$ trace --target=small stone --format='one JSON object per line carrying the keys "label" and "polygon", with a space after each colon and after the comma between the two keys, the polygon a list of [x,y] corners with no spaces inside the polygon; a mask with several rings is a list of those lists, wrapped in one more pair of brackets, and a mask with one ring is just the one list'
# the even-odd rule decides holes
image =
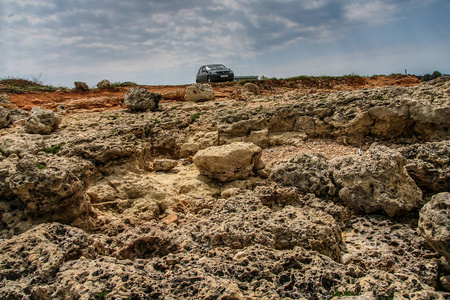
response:
{"label": "small stone", "polygon": [[162,222],[166,224],[167,225],[171,224],[173,223],[178,224],[178,217],[175,213],[171,213],[166,216],[166,217],[162,219]]}
{"label": "small stone", "polygon": [[156,159],[153,164],[153,167],[154,171],[168,171],[172,169],[178,165],[178,161],[177,160],[165,159]]}
{"label": "small stone", "polygon": [[440,282],[444,290],[445,290],[449,292],[450,292],[450,275],[446,275],[448,276],[443,276],[440,278]]}
{"label": "small stone", "polygon": [[78,91],[84,92],[89,91],[89,89],[88,85],[84,82],[74,82],[75,88]]}
{"label": "small stone", "polygon": [[100,89],[107,89],[111,87],[111,84],[109,80],[105,79],[103,80],[98,83],[97,82],[97,87]]}

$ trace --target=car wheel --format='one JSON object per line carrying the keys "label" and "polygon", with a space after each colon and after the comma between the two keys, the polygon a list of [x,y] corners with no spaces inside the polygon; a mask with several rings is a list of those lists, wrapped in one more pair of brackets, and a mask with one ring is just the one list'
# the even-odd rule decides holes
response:
{"label": "car wheel", "polygon": [[207,83],[211,83],[211,80],[209,75],[207,78]]}

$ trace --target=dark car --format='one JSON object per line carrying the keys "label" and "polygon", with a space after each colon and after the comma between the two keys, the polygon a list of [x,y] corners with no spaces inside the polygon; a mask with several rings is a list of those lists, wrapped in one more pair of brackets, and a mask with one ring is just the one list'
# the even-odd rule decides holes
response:
{"label": "dark car", "polygon": [[198,83],[205,82],[209,83],[210,82],[215,82],[234,81],[234,75],[233,71],[221,64],[213,64],[209,65],[201,66],[197,74],[196,81]]}

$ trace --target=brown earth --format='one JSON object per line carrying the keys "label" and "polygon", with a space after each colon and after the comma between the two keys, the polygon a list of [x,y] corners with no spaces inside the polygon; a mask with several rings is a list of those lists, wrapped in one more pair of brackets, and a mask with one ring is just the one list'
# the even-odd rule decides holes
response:
{"label": "brown earth", "polygon": [[[392,75],[388,76],[383,76],[361,77],[356,76],[342,77],[307,77],[295,80],[291,79],[273,79],[254,81],[260,88],[262,95],[273,95],[282,94],[288,91],[306,91],[312,93],[335,91],[344,91],[358,89],[388,86],[412,86],[420,84],[420,80],[413,76],[399,75]],[[86,110],[98,111],[102,111],[119,108],[123,107],[123,101],[126,91],[132,87],[120,87],[103,90],[99,89],[92,89],[87,92],[81,92],[74,89],[70,90],[59,90],[52,92],[32,92],[16,94],[10,94],[10,101],[18,107],[30,111],[32,107],[39,106],[43,108],[55,110],[59,105],[64,104],[68,111]],[[188,85],[163,85],[159,86],[140,86],[152,92],[161,94],[163,101],[183,101],[185,89]],[[240,92],[242,84],[235,82],[230,83],[212,83],[217,100],[227,98],[238,99],[242,96]],[[3,91],[0,86],[0,93]]]}

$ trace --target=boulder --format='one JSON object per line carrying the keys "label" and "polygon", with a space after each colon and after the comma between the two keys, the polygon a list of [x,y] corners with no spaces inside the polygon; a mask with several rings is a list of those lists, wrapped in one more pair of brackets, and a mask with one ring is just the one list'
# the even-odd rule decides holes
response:
{"label": "boulder", "polygon": [[242,89],[242,93],[245,94],[256,95],[260,95],[260,91],[259,87],[255,84],[251,83],[245,83]]}
{"label": "boulder", "polygon": [[199,102],[203,101],[214,100],[215,98],[214,90],[212,89],[211,85],[207,84],[196,83],[187,87],[186,88],[185,100],[188,101]]}
{"label": "boulder", "polygon": [[84,92],[89,91],[89,89],[88,85],[84,82],[74,82],[75,88],[77,91]]}
{"label": "boulder", "polygon": [[425,143],[423,144],[417,144],[401,148],[399,150],[406,159],[407,161],[406,167],[409,175],[413,178],[416,183],[424,192],[431,193],[436,193],[448,191],[450,190],[450,141],[446,141]]}
{"label": "boulder", "polygon": [[385,211],[390,217],[405,214],[415,208],[420,207],[422,200],[422,193],[413,180],[408,174],[405,167],[406,161],[400,153],[383,146],[376,146],[371,148],[362,156],[352,155],[334,159],[330,161],[332,169],[333,179],[339,190],[339,196],[346,206],[354,210],[367,213],[372,213],[381,210]]}
{"label": "boulder", "polygon": [[145,111],[149,110],[154,111],[158,109],[158,104],[161,98],[161,94],[156,93],[152,93],[147,90],[143,88],[132,88],[126,92],[124,103],[125,105],[131,112]]}
{"label": "boulder", "polygon": [[331,179],[331,172],[326,157],[321,154],[313,154],[301,153],[286,162],[279,164],[272,170],[271,179],[276,182],[283,185],[297,187],[301,191],[307,193],[313,193],[319,196],[333,196],[336,192],[336,188]]}
{"label": "boulder", "polygon": [[19,160],[13,169],[9,168],[8,174],[4,174],[5,181],[11,192],[20,199],[25,206],[24,211],[26,215],[33,218],[60,222],[68,224],[89,210],[90,206],[85,193],[88,182],[88,177],[91,173],[93,169],[93,164],[87,161],[76,158],[69,158],[42,154],[44,155],[26,155],[23,159]]}
{"label": "boulder", "polygon": [[43,109],[38,107],[34,107],[31,111],[31,116],[26,120],[25,129],[26,132],[36,134],[49,134],[59,127],[61,120],[61,116],[57,113],[50,110]]}
{"label": "boulder", "polygon": [[194,163],[199,170],[201,174],[213,179],[217,179],[224,182],[240,179],[244,179],[249,177],[254,168],[257,164],[262,154],[262,149],[252,143],[236,142],[231,144],[220,146],[214,146],[198,151],[193,158]]}
{"label": "boulder", "polygon": [[111,84],[109,80],[105,79],[103,80],[98,83],[97,82],[97,87],[100,89],[107,89],[111,87]]}
{"label": "boulder", "polygon": [[431,201],[424,205],[420,212],[419,225],[419,230],[421,234],[426,240],[430,246],[445,257],[450,262],[450,192],[444,192],[433,196]]}
{"label": "boulder", "polygon": [[0,107],[0,128],[6,127],[11,122],[10,117],[10,110],[1,106]]}

